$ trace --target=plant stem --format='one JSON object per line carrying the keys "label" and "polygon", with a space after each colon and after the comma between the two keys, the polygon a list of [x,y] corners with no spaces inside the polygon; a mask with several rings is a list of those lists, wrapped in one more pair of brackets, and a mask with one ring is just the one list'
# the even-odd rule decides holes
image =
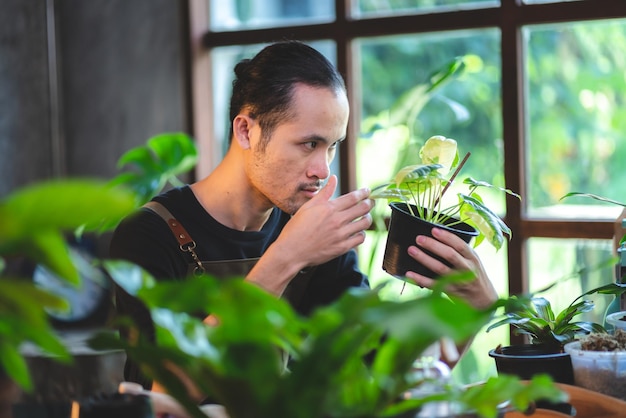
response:
{"label": "plant stem", "polygon": [[448,182],[441,193],[437,199],[434,206],[437,206],[437,203],[442,199],[444,194],[452,183],[453,183],[453,181],[460,171],[472,153],[468,152],[467,152],[465,156],[461,162],[457,167],[455,171],[452,175],[448,181]]}

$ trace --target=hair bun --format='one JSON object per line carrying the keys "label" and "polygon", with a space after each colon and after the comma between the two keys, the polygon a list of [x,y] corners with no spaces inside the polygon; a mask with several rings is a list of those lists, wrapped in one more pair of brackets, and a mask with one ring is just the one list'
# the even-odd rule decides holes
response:
{"label": "hair bun", "polygon": [[237,78],[246,78],[251,60],[249,59],[242,59],[241,61],[236,64],[234,68],[234,72]]}

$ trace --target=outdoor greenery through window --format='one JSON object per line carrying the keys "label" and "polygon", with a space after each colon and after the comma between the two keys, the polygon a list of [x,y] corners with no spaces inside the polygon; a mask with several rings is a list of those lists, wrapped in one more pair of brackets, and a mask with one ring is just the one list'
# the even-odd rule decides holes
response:
{"label": "outdoor greenery through window", "polygon": [[[619,0],[548,1],[544,0],[399,0],[393,1],[351,0],[192,0],[190,14],[206,13],[202,48],[211,59],[211,67],[202,69],[211,73],[211,107],[195,108],[196,118],[211,117],[210,129],[194,133],[197,140],[225,149],[227,130],[226,109],[234,61],[252,54],[264,44],[281,39],[299,39],[317,47],[338,66],[346,79],[352,108],[348,139],[336,159],[333,171],[340,175],[343,190],[386,182],[404,157],[416,160],[417,156],[405,151],[406,143],[420,144],[433,134],[456,138],[461,153],[472,152],[458,179],[470,176],[522,193],[522,202],[499,195],[486,197],[513,229],[512,241],[498,252],[483,244],[477,250],[500,295],[537,290],[555,281],[563,281],[546,296],[555,298],[555,309],[562,309],[584,289],[615,280],[612,269],[604,267],[581,277],[571,274],[583,265],[594,265],[613,254],[613,223],[621,209],[586,199],[558,200],[569,191],[591,192],[626,202],[626,179],[620,164],[626,159],[626,75],[626,10]],[[420,111],[402,126],[372,129],[400,97],[411,88],[430,81],[430,76],[455,60],[461,60],[465,67],[434,92]],[[494,361],[487,356],[488,349],[508,342],[509,332],[503,327],[477,337],[471,350],[454,373],[461,382],[472,382],[495,373]],[[363,270],[368,272],[373,283],[390,279],[381,269],[385,230],[368,231],[368,238],[359,251]],[[407,297],[421,291],[393,278],[388,297]],[[594,315],[602,315],[608,301],[600,299]],[[374,210],[381,214],[390,213],[381,201]],[[195,80],[208,77],[204,72]]]}
{"label": "outdoor greenery through window", "polygon": [[626,172],[622,169],[626,155],[626,61],[622,52],[626,47],[626,20],[610,20],[566,24],[530,26],[524,29],[524,37],[527,41],[525,80],[527,87],[528,158],[526,162],[528,191],[526,203],[530,215],[557,217],[596,217],[614,219],[621,212],[620,208],[603,206],[590,211],[587,205],[599,206],[597,201],[571,199],[561,206],[559,200],[565,193],[572,191],[592,192],[617,200],[625,200]]}

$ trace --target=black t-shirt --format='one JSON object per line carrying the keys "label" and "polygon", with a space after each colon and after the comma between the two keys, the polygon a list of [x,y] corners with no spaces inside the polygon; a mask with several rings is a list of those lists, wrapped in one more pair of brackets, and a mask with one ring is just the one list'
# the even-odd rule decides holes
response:
{"label": "black t-shirt", "polygon": [[[231,229],[221,224],[204,210],[189,186],[169,190],[153,199],[166,207],[188,232],[196,244],[196,253],[202,262],[221,262],[259,258],[276,239],[290,218],[287,214],[276,208],[260,231],[240,231]],[[171,230],[161,217],[149,209],[143,208],[121,222],[113,235],[110,248],[110,258],[127,260],[142,266],[158,280],[169,279],[183,280],[188,274],[189,267],[192,262],[190,254],[182,252]],[[307,315],[317,307],[325,305],[335,300],[349,287],[368,287],[367,277],[358,270],[355,250],[317,266],[298,292],[298,297],[285,297],[300,314]],[[131,315],[146,337],[154,340],[154,331],[149,314],[140,302],[116,288],[116,306],[119,315]],[[124,374],[127,380],[140,382],[147,387],[151,384],[141,377],[136,367],[128,362]],[[284,294],[290,294],[291,283]]]}

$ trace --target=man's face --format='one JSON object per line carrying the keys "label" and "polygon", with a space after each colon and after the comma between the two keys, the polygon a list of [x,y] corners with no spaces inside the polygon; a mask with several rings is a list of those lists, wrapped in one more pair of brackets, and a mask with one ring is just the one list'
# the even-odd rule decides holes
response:
{"label": "man's face", "polygon": [[263,139],[257,122],[250,131],[250,146],[246,159],[246,171],[250,182],[261,198],[267,199],[271,205],[277,206],[285,212],[293,214],[307,201],[313,197],[330,174],[329,166],[340,143],[346,136],[349,111],[348,102],[344,92],[298,84],[294,88],[291,111],[292,117],[277,124],[264,150],[261,144]]}

